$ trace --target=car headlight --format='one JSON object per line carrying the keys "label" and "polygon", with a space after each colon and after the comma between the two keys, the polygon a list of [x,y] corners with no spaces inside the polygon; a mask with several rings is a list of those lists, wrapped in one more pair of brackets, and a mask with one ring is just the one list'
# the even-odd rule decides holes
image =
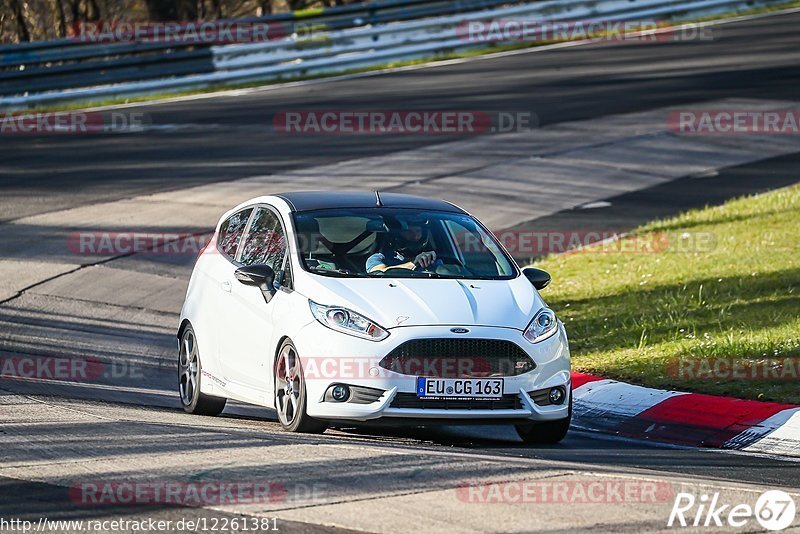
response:
{"label": "car headlight", "polygon": [[524,337],[532,343],[537,343],[553,335],[557,330],[558,321],[554,312],[548,308],[543,308],[536,313],[533,319],[524,332]]}
{"label": "car headlight", "polygon": [[319,322],[332,329],[348,334],[375,341],[379,341],[388,337],[389,333],[376,323],[365,317],[351,310],[338,306],[325,306],[309,301],[312,313]]}

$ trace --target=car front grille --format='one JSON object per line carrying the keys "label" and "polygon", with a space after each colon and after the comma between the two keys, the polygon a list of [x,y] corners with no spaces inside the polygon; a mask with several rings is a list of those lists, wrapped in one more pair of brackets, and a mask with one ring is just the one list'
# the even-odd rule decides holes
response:
{"label": "car front grille", "polygon": [[491,339],[453,338],[412,339],[397,347],[381,360],[380,366],[385,369],[405,375],[444,378],[495,377],[520,375],[535,369],[535,363],[521,347],[511,341]]}
{"label": "car front grille", "polygon": [[522,409],[522,402],[517,394],[507,394],[496,400],[482,399],[470,399],[466,400],[456,399],[421,399],[414,393],[397,393],[389,406],[393,408],[414,409],[432,409],[455,410],[501,410]]}

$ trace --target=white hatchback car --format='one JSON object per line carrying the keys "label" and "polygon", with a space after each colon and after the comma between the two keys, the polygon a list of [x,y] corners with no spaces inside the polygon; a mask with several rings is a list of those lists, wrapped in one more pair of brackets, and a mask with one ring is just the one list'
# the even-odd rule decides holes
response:
{"label": "white hatchback car", "polygon": [[189,413],[216,415],[222,411],[228,398],[276,409],[283,429],[300,432],[322,432],[331,422],[379,422],[393,424],[514,424],[524,442],[555,443],[565,437],[571,417],[570,358],[565,328],[537,293],[551,281],[547,272],[532,268],[522,270],[485,227],[465,211],[448,202],[394,193],[338,192],[297,192],[254,198],[222,216],[212,240],[198,258],[188,288],[179,326],[179,390],[182,404]]}

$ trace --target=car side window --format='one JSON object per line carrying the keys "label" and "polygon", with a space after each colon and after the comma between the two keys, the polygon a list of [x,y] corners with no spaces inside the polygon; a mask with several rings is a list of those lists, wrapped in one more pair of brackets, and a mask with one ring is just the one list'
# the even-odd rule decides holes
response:
{"label": "car side window", "polygon": [[251,223],[246,236],[241,255],[240,262],[245,265],[258,264],[264,264],[270,266],[274,271],[281,270],[286,252],[286,240],[282,226],[278,216],[272,211],[263,207],[258,207]]}
{"label": "car side window", "polygon": [[235,258],[248,220],[252,212],[252,208],[248,208],[234,214],[223,222],[219,229],[218,249],[231,260]]}

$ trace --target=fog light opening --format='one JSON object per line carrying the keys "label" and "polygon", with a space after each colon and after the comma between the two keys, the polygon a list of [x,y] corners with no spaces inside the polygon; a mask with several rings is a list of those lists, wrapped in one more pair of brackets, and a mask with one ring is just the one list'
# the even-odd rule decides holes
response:
{"label": "fog light opening", "polygon": [[549,399],[551,404],[558,405],[563,404],[566,396],[564,388],[560,387],[554,387],[549,392]]}
{"label": "fog light opening", "polygon": [[350,396],[350,388],[345,385],[339,384],[332,387],[331,391],[331,395],[334,400],[338,402],[343,402],[347,400]]}

